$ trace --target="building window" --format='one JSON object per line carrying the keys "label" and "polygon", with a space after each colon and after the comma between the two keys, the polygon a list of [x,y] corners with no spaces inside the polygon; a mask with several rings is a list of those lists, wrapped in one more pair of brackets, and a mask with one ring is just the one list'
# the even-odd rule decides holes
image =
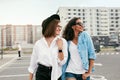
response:
{"label": "building window", "polygon": [[119,25],[116,25],[116,27],[119,27]]}
{"label": "building window", "polygon": [[99,13],[97,13],[97,16],[99,16]]}
{"label": "building window", "polygon": [[111,19],[114,19],[112,16]]}
{"label": "building window", "polygon": [[78,15],[81,15],[79,12]]}
{"label": "building window", "polygon": [[71,17],[68,17],[69,20]]}
{"label": "building window", "polygon": [[76,13],[72,13],[75,15],[76,15]]}
{"label": "building window", "polygon": [[83,16],[85,16],[85,13],[83,13]]}
{"label": "building window", "polygon": [[96,26],[99,27],[99,25]]}
{"label": "building window", "polygon": [[113,13],[111,13],[111,16],[113,16]]}
{"label": "building window", "polygon": [[85,11],[83,8],[83,13]]}
{"label": "building window", "polygon": [[73,9],[73,11],[76,11],[76,9]]}
{"label": "building window", "polygon": [[85,23],[85,21],[82,22]]}
{"label": "building window", "polygon": [[68,11],[71,11],[71,9],[68,9]]}
{"label": "building window", "polygon": [[114,14],[117,16],[118,16],[118,13]]}
{"label": "building window", "polygon": [[114,23],[114,21],[111,21],[111,23]]}
{"label": "building window", "polygon": [[71,13],[68,13],[68,15],[71,15]]}
{"label": "building window", "polygon": [[99,12],[98,8],[96,11]]}
{"label": "building window", "polygon": [[99,23],[99,21],[96,22]]}
{"label": "building window", "polygon": [[115,12],[118,12],[118,10],[115,10]]}
{"label": "building window", "polygon": [[95,17],[97,18],[98,21],[99,19],[99,17]]}
{"label": "building window", "polygon": [[110,29],[110,31],[114,31],[114,29]]}
{"label": "building window", "polygon": [[77,10],[80,12],[80,9]]}
{"label": "building window", "polygon": [[85,17],[82,18],[85,19]]}
{"label": "building window", "polygon": [[99,35],[99,33],[96,34]]}
{"label": "building window", "polygon": [[111,27],[114,27],[114,25],[111,25]]}
{"label": "building window", "polygon": [[118,21],[115,22],[118,23]]}
{"label": "building window", "polygon": [[113,9],[111,9],[111,12],[113,12]]}
{"label": "building window", "polygon": [[99,31],[99,29],[96,30]]}
{"label": "building window", "polygon": [[118,17],[114,18],[117,20],[120,18]]}

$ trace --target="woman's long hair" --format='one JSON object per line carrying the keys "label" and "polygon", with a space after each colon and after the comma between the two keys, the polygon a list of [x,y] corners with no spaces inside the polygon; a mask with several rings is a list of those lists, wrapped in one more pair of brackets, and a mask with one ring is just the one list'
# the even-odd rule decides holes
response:
{"label": "woman's long hair", "polygon": [[44,37],[51,37],[55,35],[55,31],[57,26],[60,21],[60,20],[55,19],[53,20],[47,24],[48,25],[44,27],[43,25],[42,29],[42,33]]}
{"label": "woman's long hair", "polygon": [[73,25],[76,25],[76,21],[79,19],[81,18],[79,18],[75,17],[71,19],[66,26],[64,31],[63,32],[63,36],[62,34],[63,38],[64,38],[68,41],[70,40],[74,40],[73,39],[75,35],[74,32],[72,28]]}

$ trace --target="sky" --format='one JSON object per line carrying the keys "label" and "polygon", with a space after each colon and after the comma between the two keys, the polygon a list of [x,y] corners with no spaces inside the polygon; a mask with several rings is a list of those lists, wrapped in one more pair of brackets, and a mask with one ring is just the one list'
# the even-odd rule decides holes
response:
{"label": "sky", "polygon": [[15,25],[24,25],[28,24],[37,25],[41,25],[41,24],[43,20],[51,15],[56,13],[59,7],[120,7],[120,0],[0,0],[0,25],[12,24]]}

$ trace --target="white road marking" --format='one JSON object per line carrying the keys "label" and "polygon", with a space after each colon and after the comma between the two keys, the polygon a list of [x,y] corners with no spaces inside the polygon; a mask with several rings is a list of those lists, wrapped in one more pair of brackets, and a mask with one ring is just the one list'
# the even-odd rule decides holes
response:
{"label": "white road marking", "polygon": [[114,53],[111,53],[111,55],[114,55]]}
{"label": "white road marking", "polygon": [[28,66],[24,66],[20,67],[7,67],[6,69],[18,68],[28,68]]}
{"label": "white road marking", "polygon": [[100,53],[96,53],[96,55],[100,55]]}
{"label": "white road marking", "polygon": [[7,65],[14,61],[17,57],[14,57],[13,59],[6,63],[0,66],[0,69],[2,69]]}
{"label": "white road marking", "polygon": [[101,55],[104,55],[104,53],[101,53]]}
{"label": "white road marking", "polygon": [[0,78],[7,77],[15,77],[24,76],[28,76],[30,74],[20,74],[16,75],[1,75]]}
{"label": "white road marking", "polygon": [[13,64],[29,64],[29,62],[17,62],[15,63],[10,63]]}
{"label": "white road marking", "polygon": [[105,78],[105,77],[101,75],[91,75],[90,79],[91,77],[91,80],[108,80],[106,79]]}
{"label": "white road marking", "polygon": [[117,55],[120,53],[116,52]]}
{"label": "white road marking", "polygon": [[109,53],[105,53],[108,55],[109,55]]}
{"label": "white road marking", "polygon": [[94,63],[95,66],[102,66],[102,64],[100,63]]}
{"label": "white road marking", "polygon": [[109,52],[105,52],[107,53],[98,53],[95,55],[116,55],[120,54],[119,52],[111,52],[113,53]]}

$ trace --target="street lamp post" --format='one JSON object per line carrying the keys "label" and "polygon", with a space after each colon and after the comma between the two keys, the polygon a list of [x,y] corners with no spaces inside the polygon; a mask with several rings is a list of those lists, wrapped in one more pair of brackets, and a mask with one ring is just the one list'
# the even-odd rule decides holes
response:
{"label": "street lamp post", "polygon": [[1,29],[1,59],[3,59],[3,29]]}

